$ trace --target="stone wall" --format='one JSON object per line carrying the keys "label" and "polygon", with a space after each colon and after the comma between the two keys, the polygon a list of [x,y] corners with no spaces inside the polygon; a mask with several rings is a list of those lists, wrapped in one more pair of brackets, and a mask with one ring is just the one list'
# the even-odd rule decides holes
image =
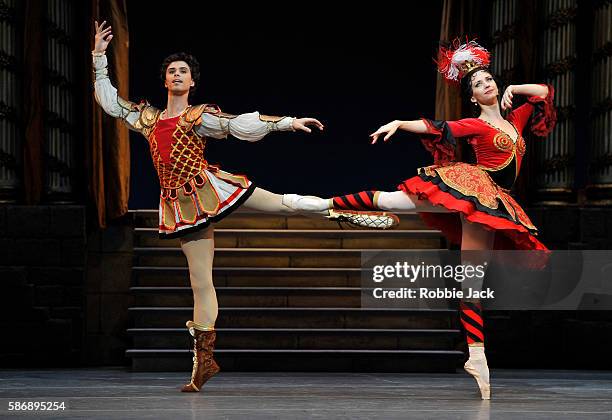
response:
{"label": "stone wall", "polygon": [[[607,351],[612,345],[612,311],[491,311],[485,314],[485,332],[488,338],[487,349],[491,366],[508,368],[601,369],[612,369],[612,362]],[[533,222],[540,229],[540,238],[544,244],[553,249],[599,250],[612,248],[612,208],[604,207],[581,207],[568,205],[566,206],[531,208],[527,210]]]}
{"label": "stone wall", "polygon": [[3,332],[3,345],[0,349],[0,366],[7,367],[30,366],[54,366],[79,365],[82,354],[82,341],[84,314],[84,296],[86,253],[86,235],[85,208],[81,206],[32,206],[4,205],[0,208],[0,283],[2,287],[0,298],[0,327]]}
{"label": "stone wall", "polygon": [[131,298],[129,292],[131,279],[133,243],[132,236],[133,229],[126,219],[117,222],[106,229],[93,232],[88,236],[88,258],[86,272],[85,304],[86,310],[84,363],[90,365],[126,365],[130,362],[125,357],[125,351],[129,345],[129,338],[126,331],[129,324],[129,318],[128,309]]}

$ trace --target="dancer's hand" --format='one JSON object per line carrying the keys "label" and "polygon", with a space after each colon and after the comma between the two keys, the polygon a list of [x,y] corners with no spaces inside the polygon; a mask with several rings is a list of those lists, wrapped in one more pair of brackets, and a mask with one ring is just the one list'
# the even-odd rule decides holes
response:
{"label": "dancer's hand", "polygon": [[511,109],[512,107],[512,103],[514,86],[512,85],[511,85],[506,88],[501,101],[501,106],[502,110]]}
{"label": "dancer's hand", "polygon": [[297,118],[293,120],[292,127],[295,130],[300,130],[309,133],[312,131],[308,126],[313,126],[317,128],[322,131],[324,127],[322,123],[316,119],[312,118]]}
{"label": "dancer's hand", "polygon": [[111,26],[105,28],[106,21],[104,21],[100,24],[95,20],[95,39],[94,52],[99,53],[104,53],[113,37],[111,30]]}
{"label": "dancer's hand", "polygon": [[374,133],[370,134],[371,139],[371,144],[375,144],[377,141],[379,136],[386,133],[384,140],[385,142],[397,131],[401,124],[401,121],[395,120],[378,128]]}

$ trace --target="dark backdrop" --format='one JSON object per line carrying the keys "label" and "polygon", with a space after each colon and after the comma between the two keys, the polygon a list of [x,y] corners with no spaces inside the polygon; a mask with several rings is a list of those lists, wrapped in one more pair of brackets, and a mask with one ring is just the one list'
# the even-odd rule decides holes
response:
{"label": "dark backdrop", "polygon": [[[273,115],[312,116],[320,119],[326,126],[325,132],[312,135],[297,133],[275,133],[254,144],[234,139],[208,141],[207,159],[228,171],[247,174],[258,186],[276,192],[292,192],[325,196],[365,189],[392,189],[402,180],[413,175],[417,166],[431,162],[415,135],[399,134],[388,144],[370,146],[367,135],[382,124],[394,119],[413,119],[434,114],[435,68],[433,61],[439,38],[441,1],[420,2],[411,12],[390,3],[348,8],[305,2],[301,6],[282,4],[259,3],[251,8],[229,2],[217,7],[210,2],[176,2],[176,8],[166,1],[166,7],[150,6],[143,2],[128,2],[130,34],[130,99],[136,101],[144,99],[163,109],[166,103],[166,94],[159,76],[159,66],[164,57],[176,51],[193,53],[201,62],[201,81],[192,103],[216,103],[226,112],[234,114],[255,111]],[[146,139],[132,133],[132,169],[130,208],[155,208],[158,202],[158,183],[149,157]]]}

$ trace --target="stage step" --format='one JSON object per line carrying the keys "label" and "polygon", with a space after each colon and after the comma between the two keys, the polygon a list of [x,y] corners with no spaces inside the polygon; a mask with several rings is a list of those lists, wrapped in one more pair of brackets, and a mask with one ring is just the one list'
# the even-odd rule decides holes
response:
{"label": "stage step", "polygon": [[[309,308],[272,307],[220,307],[216,326],[220,328],[329,328],[417,328],[426,329],[441,328],[446,329],[454,327],[452,318],[457,312],[449,309],[385,309],[325,307]],[[193,311],[192,307],[131,307],[130,311],[135,327],[179,327],[184,325],[185,320],[191,319]]]}
{"label": "stage step", "polygon": [[[439,249],[444,243],[444,238],[439,231],[424,229],[396,229],[383,231],[365,230],[309,229],[228,229],[216,228],[214,234],[215,246],[219,248],[295,248],[350,249],[373,248],[398,249]],[[134,229],[134,245],[138,247],[180,247],[179,239],[159,239],[158,228],[148,227]]]}
{"label": "stage step", "polygon": [[[335,268],[360,267],[361,261],[361,253],[365,251],[378,252],[384,252],[384,249],[318,249],[296,248],[215,248],[215,267],[331,267]],[[162,247],[134,247],[134,265],[161,266],[186,266],[187,262],[180,248]],[[438,249],[417,250],[423,255],[436,255]]]}
{"label": "stage step", "polygon": [[[359,307],[361,303],[361,289],[357,287],[291,287],[287,288],[279,287],[230,287],[220,286],[216,290],[219,306],[224,307],[335,307]],[[151,307],[168,306],[193,306],[193,299],[191,287],[131,287],[131,292],[136,306],[147,306]]]}
{"label": "stage step", "polygon": [[[415,213],[401,215],[399,229],[384,231],[359,229],[341,230],[337,224],[321,218],[251,213],[239,210],[215,225],[215,256],[213,278],[219,302],[219,314],[216,324],[218,335],[216,356],[223,371],[299,371],[452,372],[463,355],[454,348],[459,335],[457,311],[449,309],[361,309],[360,269],[362,252],[417,249],[425,255],[434,255],[446,244],[439,231],[428,229]],[[157,210],[131,211],[134,223],[134,251],[131,293],[133,304],[129,311],[133,326],[128,329],[134,346],[125,353],[138,371],[191,370],[191,341],[183,324],[193,317],[193,300],[187,264],[178,240],[159,240],[157,233]]]}
{"label": "stage step", "polygon": [[[334,349],[312,350],[254,349],[220,349],[215,352],[215,357],[223,371],[271,371],[305,372],[309,371],[352,372],[455,372],[457,361],[464,356],[462,352],[454,350],[341,350]],[[132,358],[134,371],[184,371],[187,383],[192,366],[192,352],[187,349],[132,349],[127,351],[127,356]]]}
{"label": "stage step", "polygon": [[[360,268],[307,267],[303,268],[299,267],[213,267],[213,279],[215,286],[246,287],[260,286],[261,287],[359,287],[361,282],[360,277]],[[133,266],[133,286],[190,286],[188,267]]]}
{"label": "stage step", "polygon": [[[460,331],[456,329],[357,329],[349,328],[345,329],[323,328],[218,328],[216,349],[238,349],[246,347],[253,349],[299,349],[310,350],[323,348],[332,349],[342,349],[365,350],[374,348],[384,350],[433,350],[450,347]],[[145,349],[184,348],[190,348],[192,342],[186,328],[132,328],[127,331],[133,338],[135,348]]]}
{"label": "stage step", "polygon": [[[321,230],[326,229],[335,230],[339,229],[338,223],[330,221],[322,216],[309,216],[261,213],[242,209],[239,209],[215,224],[215,229],[272,229],[276,230],[293,229],[308,229]],[[158,227],[159,221],[157,209],[145,209],[141,210],[129,210],[135,227],[145,227],[154,228]],[[428,229],[419,217],[417,213],[405,213],[397,215],[401,221],[397,229]],[[348,230],[360,230],[351,228]]]}

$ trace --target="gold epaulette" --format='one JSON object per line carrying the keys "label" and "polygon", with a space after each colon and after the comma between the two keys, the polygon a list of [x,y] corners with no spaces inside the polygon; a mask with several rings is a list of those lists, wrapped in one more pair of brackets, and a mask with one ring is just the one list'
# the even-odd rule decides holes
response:
{"label": "gold epaulette", "polygon": [[136,129],[141,130],[144,135],[148,137],[148,135],[155,125],[161,113],[161,111],[147,103],[142,103],[135,106],[140,112],[140,116],[138,120],[134,125]]}
{"label": "gold epaulette", "polygon": [[200,104],[198,105],[190,106],[188,110],[185,113],[183,118],[186,123],[198,125],[200,122],[201,116],[203,113],[207,113],[215,115],[222,114],[220,109],[217,105],[211,104]]}

